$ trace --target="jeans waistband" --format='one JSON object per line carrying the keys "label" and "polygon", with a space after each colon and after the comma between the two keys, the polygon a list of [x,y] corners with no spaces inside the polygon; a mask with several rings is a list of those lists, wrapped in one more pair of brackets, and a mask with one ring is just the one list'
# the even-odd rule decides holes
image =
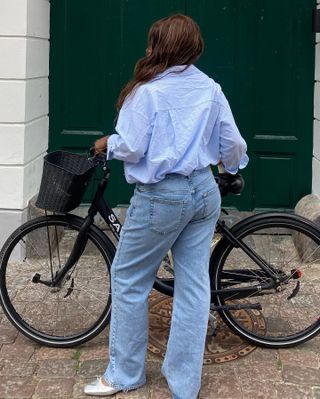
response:
{"label": "jeans waistband", "polygon": [[195,170],[192,171],[191,174],[187,175],[185,175],[177,173],[167,174],[165,177],[165,179],[176,178],[182,178],[187,179],[192,178],[200,174],[205,173],[211,172],[211,170],[210,166],[208,166],[206,167],[201,169]]}

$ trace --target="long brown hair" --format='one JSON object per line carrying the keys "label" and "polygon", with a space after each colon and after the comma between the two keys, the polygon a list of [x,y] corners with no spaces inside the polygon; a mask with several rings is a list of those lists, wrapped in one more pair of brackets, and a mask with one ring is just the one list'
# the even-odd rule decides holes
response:
{"label": "long brown hair", "polygon": [[199,26],[196,22],[186,15],[176,14],[156,21],[151,27],[148,34],[148,46],[146,56],[138,60],[135,66],[133,78],[127,83],[120,93],[116,106],[117,110],[119,111],[126,97],[135,89],[140,85],[151,80],[158,74],[175,65],[184,65],[188,66],[196,61],[202,53],[204,45]]}

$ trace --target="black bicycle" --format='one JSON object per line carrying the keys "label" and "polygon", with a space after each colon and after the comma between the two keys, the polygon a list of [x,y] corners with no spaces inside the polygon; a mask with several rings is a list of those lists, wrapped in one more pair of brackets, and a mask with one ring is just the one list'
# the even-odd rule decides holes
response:
{"label": "black bicycle", "polygon": [[[24,224],[11,234],[2,249],[0,256],[0,299],[4,312],[13,325],[26,336],[41,344],[57,347],[67,347],[81,344],[91,339],[101,332],[109,322],[111,306],[110,268],[116,251],[114,242],[119,239],[122,225],[103,197],[107,187],[110,171],[104,156],[88,157],[59,151],[46,155],[43,176],[37,204],[41,207],[59,213],[36,218]],[[319,259],[320,231],[310,221],[292,214],[280,213],[262,213],[245,219],[229,228],[223,220],[218,220],[210,262],[210,275],[212,292],[211,325],[214,333],[218,316],[237,334],[255,345],[273,348],[289,347],[305,342],[320,332],[320,286]],[[97,168],[102,170],[103,174],[86,218],[67,213],[78,205],[92,175]],[[173,295],[174,287],[174,264],[170,252],[160,265],[154,288],[164,294]],[[93,221],[98,212],[109,226],[111,234],[105,234]],[[235,184],[227,181],[229,188]],[[223,192],[228,191],[224,183]]]}

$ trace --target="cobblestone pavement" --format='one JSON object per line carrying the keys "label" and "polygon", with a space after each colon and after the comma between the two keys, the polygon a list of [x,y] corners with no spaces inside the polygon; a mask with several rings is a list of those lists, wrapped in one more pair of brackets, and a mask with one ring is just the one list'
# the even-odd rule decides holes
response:
{"label": "cobblestone pavement", "polygon": [[[83,393],[83,386],[105,370],[108,358],[108,328],[92,341],[78,347],[69,349],[56,349],[40,346],[29,340],[15,330],[0,310],[0,398],[65,399],[81,399],[87,397]],[[270,350],[258,348],[249,354],[234,361],[203,366],[202,388],[198,399],[256,399],[263,398],[270,399],[277,398],[285,399],[320,398],[320,335],[312,340],[295,348],[283,350]],[[46,315],[55,299],[54,295],[43,297],[38,287],[37,292],[29,288],[23,291],[24,285],[30,283],[30,277],[26,278],[22,272],[18,277],[19,281],[15,281],[15,271],[20,269],[14,269],[8,275],[7,285],[11,284],[11,293],[16,299],[21,312],[28,298],[34,294],[34,306],[30,307],[33,320],[38,320],[41,325],[47,324],[49,331],[52,326]],[[171,398],[165,379],[161,375],[160,370],[162,358],[148,352],[147,365],[147,384],[141,389],[125,393],[118,393],[114,399],[167,399]],[[83,255],[83,270],[78,263],[79,275],[81,279],[89,278],[82,286],[92,299],[91,281],[97,291],[108,293],[108,287],[103,285],[102,273],[97,269],[100,264],[98,258],[94,259],[96,274],[88,267],[88,261],[93,255],[93,246],[88,246],[88,253]],[[72,308],[72,313],[63,312],[61,319],[68,320],[71,313],[83,327],[89,313],[84,313],[82,306],[78,309]],[[89,300],[81,292],[75,298],[92,311],[97,307],[96,302]],[[24,270],[34,275],[33,264],[28,264],[26,256],[24,260]],[[63,236],[67,248],[70,237],[66,232]],[[40,248],[44,249],[43,243],[38,236],[34,238],[40,242]],[[62,327],[68,329],[67,321]],[[312,309],[319,309],[318,303]],[[105,268],[105,264],[101,261],[101,267]],[[316,277],[311,274],[311,281]],[[46,304],[43,298],[47,298]]]}
{"label": "cobblestone pavement", "polygon": [[[83,394],[83,385],[104,371],[108,357],[107,342],[108,330],[102,333],[92,341],[78,347],[69,349],[58,349],[43,347],[32,342],[20,334],[11,326],[2,313],[0,313],[0,398],[40,398],[78,399],[88,397]],[[295,348],[284,350],[270,350],[258,348],[246,357],[228,363],[205,366],[203,370],[203,381],[199,399],[260,398],[298,398],[320,398],[320,336],[307,343]],[[160,373],[161,359],[149,352],[147,362],[147,370],[148,382],[143,388],[127,393],[118,393],[115,399],[164,399],[171,398],[166,382]]]}

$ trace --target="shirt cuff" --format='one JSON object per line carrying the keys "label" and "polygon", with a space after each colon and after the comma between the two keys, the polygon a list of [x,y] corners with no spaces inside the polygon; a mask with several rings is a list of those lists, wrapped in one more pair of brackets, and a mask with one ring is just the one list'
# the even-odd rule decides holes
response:
{"label": "shirt cuff", "polygon": [[115,134],[111,134],[108,139],[107,146],[106,159],[108,160],[112,160],[113,158],[113,151],[116,145],[117,137],[119,135]]}
{"label": "shirt cuff", "polygon": [[248,155],[244,155],[240,162],[239,166],[236,168],[229,168],[224,165],[223,166],[226,171],[230,174],[234,175],[239,171],[237,170],[242,169],[246,167],[249,161],[249,159]]}

